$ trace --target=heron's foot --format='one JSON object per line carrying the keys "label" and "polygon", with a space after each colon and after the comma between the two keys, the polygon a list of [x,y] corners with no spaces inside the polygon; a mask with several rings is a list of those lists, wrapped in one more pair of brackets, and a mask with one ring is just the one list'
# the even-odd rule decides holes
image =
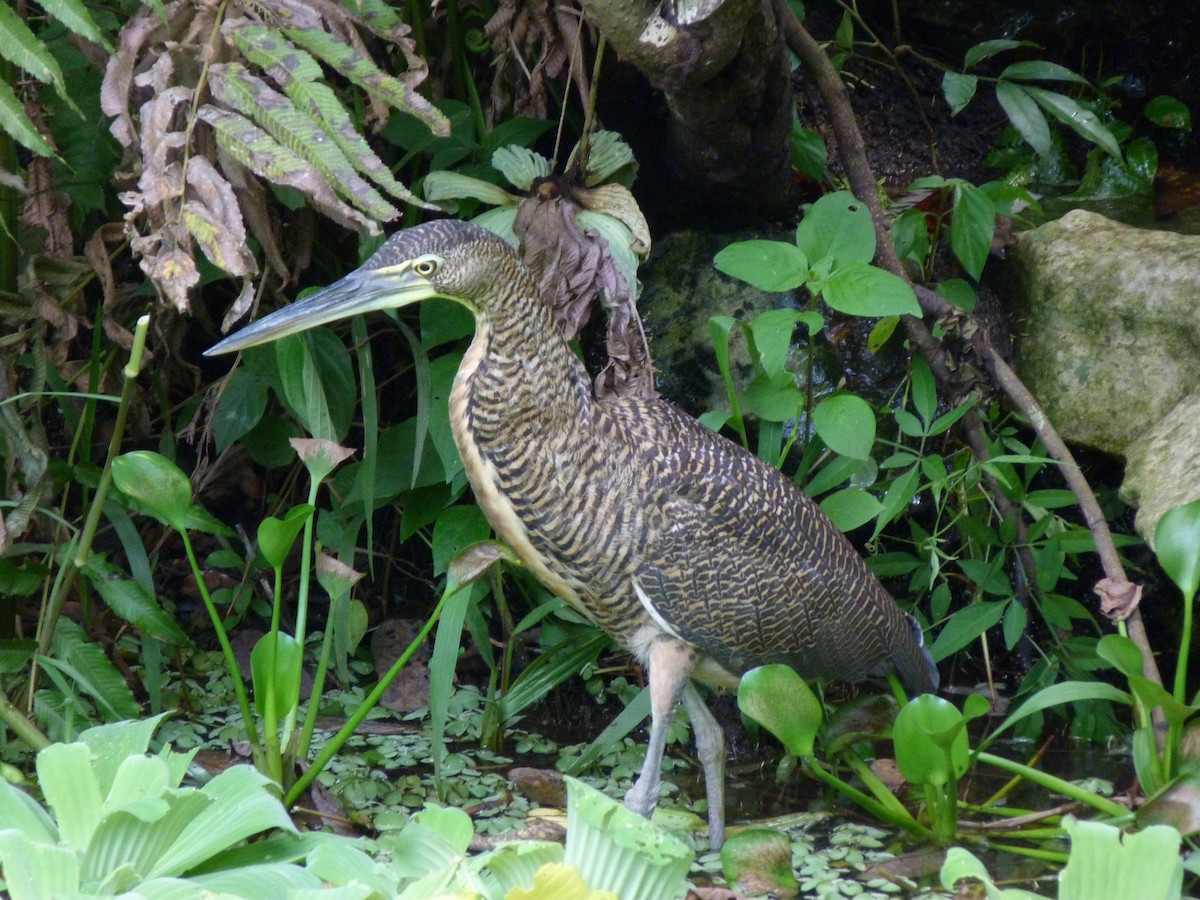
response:
{"label": "heron's foot", "polygon": [[649,819],[657,805],[661,790],[661,780],[655,780],[653,784],[647,784],[647,779],[639,778],[625,795],[624,804],[627,808],[645,818]]}

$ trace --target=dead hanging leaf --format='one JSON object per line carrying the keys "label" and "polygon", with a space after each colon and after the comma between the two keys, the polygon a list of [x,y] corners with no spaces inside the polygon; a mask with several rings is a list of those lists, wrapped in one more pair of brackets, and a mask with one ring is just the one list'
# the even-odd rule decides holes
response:
{"label": "dead hanging leaf", "polygon": [[237,298],[226,312],[221,324],[221,333],[226,333],[241,319],[248,313],[257,293],[253,281],[244,278],[242,287]]}
{"label": "dead hanging leaf", "polygon": [[629,248],[643,260],[649,253],[651,248],[651,236],[648,223],[632,193],[623,184],[611,183],[591,188],[578,188],[575,193],[582,207],[595,212],[604,213],[617,219],[625,225],[633,235],[635,240]]}
{"label": "dead hanging leaf", "polygon": [[519,205],[513,229],[521,244],[523,259],[538,280],[540,290],[552,302],[554,318],[568,340],[575,338],[589,320],[593,306],[602,298],[609,309],[606,349],[609,361],[595,381],[597,396],[656,396],[651,358],[631,288],[601,234],[581,231],[576,217],[581,208],[561,193],[553,181],[542,183],[534,196],[523,199]]}
{"label": "dead hanging leaf", "polygon": [[229,274],[236,276],[249,276],[257,273],[257,265],[246,244],[246,235],[239,205],[231,185],[204,156],[192,157],[188,164],[186,180],[191,191],[183,206],[183,216],[189,231],[198,242],[211,262]]}
{"label": "dead hanging leaf", "polygon": [[471,583],[486,573],[493,564],[505,556],[499,545],[489,540],[468,547],[453,559],[448,566],[448,579],[461,585]]}
{"label": "dead hanging leaf", "polygon": [[1142,586],[1128,581],[1119,581],[1107,577],[1097,582],[1092,591],[1100,597],[1100,607],[1102,614],[1115,622],[1125,620],[1140,604]]}
{"label": "dead hanging leaf", "polygon": [[[586,107],[589,90],[589,74],[584,64],[580,38],[581,19],[574,10],[568,11],[545,0],[500,0],[495,12],[483,29],[491,41],[494,73],[487,111],[491,119],[498,122],[511,111],[519,115],[546,119],[551,83],[565,84],[568,74],[576,89],[581,102]],[[526,60],[534,60],[532,67],[526,65]]]}

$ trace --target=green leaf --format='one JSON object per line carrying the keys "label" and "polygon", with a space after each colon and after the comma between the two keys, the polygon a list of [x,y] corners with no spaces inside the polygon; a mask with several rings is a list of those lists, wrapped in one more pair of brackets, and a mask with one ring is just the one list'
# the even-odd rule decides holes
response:
{"label": "green leaf", "polygon": [[952,115],[956,115],[970,103],[974,96],[977,88],[978,80],[976,76],[947,71],[943,74],[942,90]]}
{"label": "green leaf", "polygon": [[823,137],[817,130],[801,126],[794,120],[791,136],[791,156],[792,166],[802,174],[816,181],[821,181],[824,177],[827,164],[827,149]]}
{"label": "green leaf", "polygon": [[261,521],[257,531],[257,542],[260,550],[270,567],[278,569],[283,565],[299,532],[316,510],[310,503],[293,506],[282,519],[270,515]]}
{"label": "green leaf", "polygon": [[830,449],[843,456],[858,460],[865,460],[869,457],[875,441],[876,423],[874,412],[869,403],[854,394],[842,393],[823,398],[813,412],[813,420],[816,432]]}
{"label": "green leaf", "polygon": [[752,669],[743,675],[737,691],[738,706],[741,712],[764,727],[783,743],[791,755],[805,759],[813,755],[815,738],[823,718],[823,707],[808,685],[790,665],[773,664]]}
{"label": "green leaf", "polygon": [[435,575],[440,575],[447,571],[450,562],[468,547],[487,539],[491,533],[491,526],[477,505],[451,507],[438,516],[434,529],[432,539],[432,550]]}
{"label": "green leaf", "polygon": [[978,280],[989,255],[995,227],[995,208],[991,200],[983,191],[966,181],[960,181],[954,187],[954,210],[951,226],[951,245],[957,258],[971,277]]}
{"label": "green leaf", "polygon": [[833,522],[840,531],[847,532],[861,526],[877,516],[883,508],[879,501],[870,493],[859,488],[846,488],[828,495],[820,503],[821,509]]}
{"label": "green leaf", "polygon": [[834,269],[856,262],[869,263],[874,256],[876,245],[874,225],[868,207],[848,191],[838,191],[823,196],[810,207],[797,227],[796,244],[813,266],[820,260],[829,258]]}
{"label": "green leaf", "polygon": [[937,411],[937,397],[936,384],[931,370],[926,362],[919,357],[914,357],[911,366],[911,397],[914,407],[927,427],[932,422]]}
{"label": "green leaf", "polygon": [[[27,149],[40,156],[55,158],[56,154],[51,144],[44,138],[25,113],[23,105],[10,86],[4,79],[0,78],[0,131],[10,136]],[[0,43],[3,43],[3,35],[0,35]]]}
{"label": "green leaf", "polygon": [[141,630],[144,636],[156,638],[178,647],[191,646],[191,641],[175,620],[159,604],[154,596],[146,592],[138,582],[123,577],[120,569],[104,562],[98,554],[91,554],[82,571],[106,605],[120,618]]}
{"label": "green leaf", "polygon": [[1200,498],[1191,502],[1171,509],[1160,518],[1155,529],[1155,552],[1161,566],[1168,576],[1183,594],[1186,602],[1191,602],[1200,588]]}
{"label": "green leaf", "polygon": [[752,240],[732,244],[717,253],[714,259],[714,266],[721,272],[744,281],[764,291],[771,292],[789,291],[804,284],[808,276],[808,263],[806,255],[794,245],[778,241]]}
{"label": "green leaf", "polygon": [[791,347],[794,328],[799,322],[804,321],[812,328],[811,320],[808,313],[792,309],[777,309],[763,312],[756,316],[747,329],[753,348],[757,355],[758,364],[766,375],[772,377],[782,373]]}
{"label": "green leaf", "polygon": [[448,200],[467,199],[476,199],[488,204],[500,206],[514,206],[519,198],[511,194],[495,184],[457,172],[447,171],[430,172],[422,183],[422,194],[427,201],[438,203]]}
{"label": "green leaf", "polygon": [[937,294],[948,302],[968,312],[974,311],[977,299],[974,289],[965,279],[954,278],[938,283],[935,289]]}
{"label": "green leaf", "polygon": [[355,406],[346,399],[355,395],[355,382],[349,354],[334,334],[326,328],[318,328],[300,334],[290,335],[274,343],[284,401],[312,437],[335,441],[340,440],[349,429]]}
{"label": "green leaf", "polygon": [[218,405],[212,417],[214,440],[217,450],[221,452],[256,426],[264,414],[268,398],[267,384],[246,367],[239,367],[226,380]]}
{"label": "green leaf", "polygon": [[761,375],[755,377],[742,393],[742,400],[747,411],[768,422],[786,422],[795,418],[803,405],[804,397],[796,386],[794,378],[791,373],[785,370],[772,377]]}
{"label": "green leaf", "polygon": [[1062,822],[1071,838],[1071,851],[1067,864],[1059,876],[1059,900],[1094,900],[1101,897],[1136,897],[1140,900],[1173,900],[1180,897],[1184,873],[1184,864],[1180,854],[1181,836],[1179,831],[1169,825],[1151,825],[1131,834],[1107,823],[1083,821],[1067,815]]}
{"label": "green leaf", "polygon": [[1108,128],[1103,125],[1095,114],[1085,108],[1071,98],[1059,93],[1027,85],[1024,90],[1046,111],[1086,139],[1098,145],[1116,159],[1121,159],[1121,152],[1117,142]]}
{"label": "green leaf", "polygon": [[882,317],[876,322],[868,336],[866,344],[868,352],[872,354],[878,353],[891,337],[900,321],[900,317],[896,315]]}
{"label": "green leaf", "polygon": [[186,531],[186,518],[191,505],[192,491],[188,478],[174,463],[154,451],[134,451],[117,456],[112,465],[113,482],[118,489],[137,503],[141,509],[177,531]]}
{"label": "green leaf", "polygon": [[269,632],[261,636],[251,651],[251,664],[255,708],[260,716],[267,716],[268,698],[273,701],[273,713],[276,721],[281,721],[298,705],[303,664],[303,646],[292,636],[282,632]]}
{"label": "green leaf", "polygon": [[79,863],[77,853],[70,848],[34,842],[26,833],[10,828],[0,831],[0,862],[3,866],[6,892],[14,900],[40,900],[51,897],[80,897]]}
{"label": "green leaf", "polygon": [[921,311],[911,286],[896,275],[863,262],[853,262],[834,271],[826,282],[821,297],[834,309],[850,315],[876,317],[905,314],[920,317]]}
{"label": "green leaf", "polygon": [[931,694],[924,694],[910,701],[899,711],[893,729],[893,741],[897,763],[905,779],[915,785],[946,785],[954,782],[964,774],[969,766],[969,747],[965,716],[949,701]]}
{"label": "green leaf", "polygon": [[1037,45],[1029,41],[1021,41],[1009,39],[995,39],[982,42],[968,49],[964,57],[964,68],[968,69],[989,58],[1001,52],[1024,46],[1036,47]]}
{"label": "green leaf", "polygon": [[972,642],[999,622],[1005,611],[1008,601],[989,602],[985,601],[971,604],[955,613],[947,622],[929,650],[935,662],[945,659]]}
{"label": "green leaf", "polygon": [[1187,131],[1191,130],[1190,112],[1184,104],[1175,98],[1168,95],[1159,95],[1150,100],[1143,110],[1143,115],[1155,124],[1164,127]]}
{"label": "green leaf", "polygon": [[1068,681],[1059,683],[1040,690],[1021,704],[992,734],[992,738],[1028,716],[1054,706],[1084,701],[1103,700],[1128,706],[1132,704],[1131,695],[1111,685],[1101,682]]}
{"label": "green leaf", "polygon": [[1012,124],[1020,135],[1034,150],[1040,159],[1047,160],[1051,158],[1053,150],[1049,127],[1044,114],[1029,93],[1026,87],[1006,81],[998,81],[995,90],[997,100]]}
{"label": "green leaf", "polygon": [[[535,180],[547,177],[551,171],[550,161],[539,153],[525,147],[506,146],[498,148],[491,156],[491,165],[505,177],[510,184],[522,191],[531,191]],[[486,201],[494,203],[500,203],[505,201]]]}
{"label": "green leaf", "polygon": [[1059,64],[1044,60],[1029,60],[1013,63],[1006,67],[998,76],[1002,79],[1026,81],[1031,80],[1047,80],[1072,82],[1087,85],[1087,80],[1071,70]]}

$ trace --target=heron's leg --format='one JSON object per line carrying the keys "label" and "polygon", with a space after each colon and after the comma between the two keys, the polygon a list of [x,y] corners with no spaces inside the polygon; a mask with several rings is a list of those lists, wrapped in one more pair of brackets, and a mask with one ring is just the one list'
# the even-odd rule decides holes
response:
{"label": "heron's leg", "polygon": [[694,685],[689,682],[683,689],[681,698],[692,724],[697,753],[703,769],[707,801],[710,833],[710,850],[719,850],[724,843],[724,792],[726,751],[723,732]]}
{"label": "heron's leg", "polygon": [[697,655],[693,647],[665,634],[659,634],[645,648],[645,661],[647,666],[651,699],[651,723],[650,734],[643,768],[634,784],[625,796],[625,806],[648,819],[657,805],[661,788],[661,767],[669,725],[681,694],[695,665]]}

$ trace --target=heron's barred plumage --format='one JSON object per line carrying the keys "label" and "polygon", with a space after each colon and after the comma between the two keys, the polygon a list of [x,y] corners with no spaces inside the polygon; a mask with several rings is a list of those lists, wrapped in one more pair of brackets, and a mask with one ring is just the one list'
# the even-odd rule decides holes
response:
{"label": "heron's barred plumage", "polygon": [[476,334],[459,367],[449,401],[450,424],[477,502],[497,532],[541,582],[639,656],[648,667],[652,720],[645,764],[625,803],[646,816],[657,804],[667,724],[678,701],[689,711],[705,776],[712,847],[724,841],[724,744],[720,728],[689,682],[690,677],[732,686],[749,667],[775,662],[788,663],[804,676],[851,680],[895,670],[912,692],[936,690],[937,674],[914,621],[900,610],[848,542],[813,502],[780,473],[663,401],[628,398],[596,400],[586,372],[554,325],[549,307],[508,243],[478,226],[446,219],[397,233],[359,269],[322,291],[273,314],[219,343],[209,354],[241,349],[359,312],[396,307],[436,296],[454,298],[475,312]]}

